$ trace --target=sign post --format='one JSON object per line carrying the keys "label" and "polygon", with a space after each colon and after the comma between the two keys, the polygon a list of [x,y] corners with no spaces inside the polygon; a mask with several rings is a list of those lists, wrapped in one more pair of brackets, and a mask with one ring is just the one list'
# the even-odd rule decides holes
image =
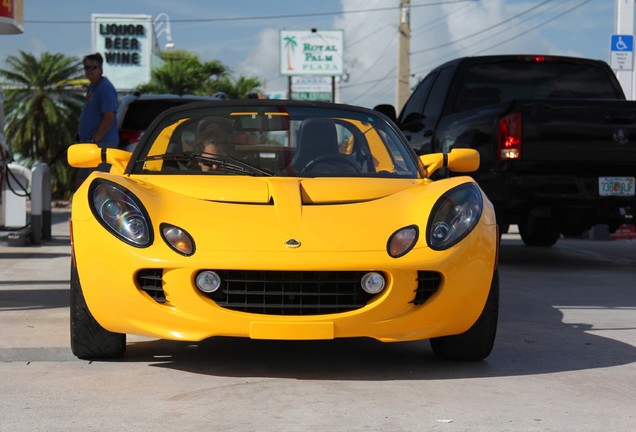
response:
{"label": "sign post", "polygon": [[[616,64],[621,57],[633,57],[633,44],[634,24],[634,0],[615,0],[615,20],[614,33],[611,37],[610,42],[610,49],[611,57],[616,57]],[[634,81],[635,75],[633,71],[633,66],[628,69],[621,69],[611,64],[628,100],[634,100],[634,89],[636,85]],[[619,36],[626,36],[630,36],[632,43],[629,55],[625,55],[626,47],[628,42],[623,38],[619,39]],[[633,60],[622,59],[631,66],[633,65]],[[623,43],[620,43],[621,39]]]}

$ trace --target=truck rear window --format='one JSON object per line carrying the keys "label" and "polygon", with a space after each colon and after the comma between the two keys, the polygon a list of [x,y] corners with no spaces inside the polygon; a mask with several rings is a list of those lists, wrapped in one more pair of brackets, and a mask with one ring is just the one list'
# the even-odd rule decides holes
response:
{"label": "truck rear window", "polygon": [[453,111],[458,112],[494,103],[521,99],[570,98],[615,99],[619,97],[605,69],[592,65],[552,62],[510,62],[508,63],[488,63],[476,64],[469,68],[466,74],[463,87],[459,91]]}

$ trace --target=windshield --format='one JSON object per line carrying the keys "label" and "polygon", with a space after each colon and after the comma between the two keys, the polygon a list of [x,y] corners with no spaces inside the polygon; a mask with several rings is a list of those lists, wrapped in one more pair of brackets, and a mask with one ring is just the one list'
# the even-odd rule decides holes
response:
{"label": "windshield", "polygon": [[607,71],[595,64],[585,64],[550,61],[543,62],[529,61],[510,61],[491,63],[477,63],[468,70],[464,79],[464,84],[460,90],[455,103],[454,112],[458,112],[490,104],[518,99],[561,98],[570,98],[615,99],[619,96],[612,84],[613,82],[607,75]]}
{"label": "windshield", "polygon": [[252,105],[220,103],[199,104],[172,111],[147,131],[142,145],[135,154],[131,174],[245,175],[260,176],[324,177],[382,177],[417,178],[421,175],[415,156],[397,132],[384,120],[369,110],[342,109],[335,105],[307,106],[300,104],[270,104],[260,101]]}

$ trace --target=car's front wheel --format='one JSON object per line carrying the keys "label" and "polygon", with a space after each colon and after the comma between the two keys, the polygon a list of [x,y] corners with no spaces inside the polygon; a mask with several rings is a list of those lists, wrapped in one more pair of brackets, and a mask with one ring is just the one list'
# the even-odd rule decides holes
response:
{"label": "car's front wheel", "polygon": [[430,340],[431,346],[435,355],[440,359],[449,360],[478,361],[486,358],[491,352],[493,347],[497,329],[499,302],[499,281],[498,272],[494,271],[493,277],[488,297],[481,314],[472,327],[462,334],[434,338]]}
{"label": "car's front wheel", "polygon": [[81,359],[116,358],[122,357],[126,348],[126,335],[118,333],[111,332],[105,329],[95,320],[87,306],[80,283],[77,268],[71,263],[70,306],[70,318],[71,348],[74,355]]}

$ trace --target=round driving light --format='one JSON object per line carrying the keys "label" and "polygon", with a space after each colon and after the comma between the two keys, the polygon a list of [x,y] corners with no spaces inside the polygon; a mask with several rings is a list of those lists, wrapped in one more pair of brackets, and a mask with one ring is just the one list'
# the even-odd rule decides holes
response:
{"label": "round driving light", "polygon": [[197,288],[203,292],[208,293],[212,293],[216,291],[220,287],[221,283],[221,278],[216,272],[212,271],[202,271],[197,275],[196,280],[196,284]]}
{"label": "round driving light", "polygon": [[361,282],[362,289],[366,292],[370,294],[376,294],[380,292],[384,289],[385,285],[385,280],[383,276],[379,273],[375,272],[369,272],[362,277]]}

